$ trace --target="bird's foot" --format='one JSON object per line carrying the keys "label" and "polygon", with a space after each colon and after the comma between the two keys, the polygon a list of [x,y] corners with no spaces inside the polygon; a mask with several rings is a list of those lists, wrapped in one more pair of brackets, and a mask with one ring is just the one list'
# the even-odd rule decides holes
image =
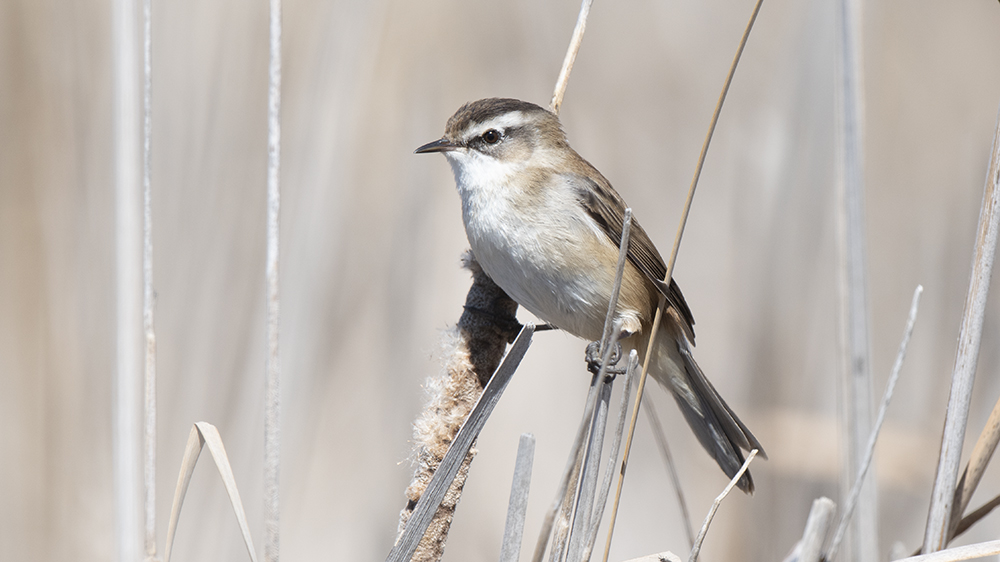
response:
{"label": "bird's foot", "polygon": [[[588,370],[595,375],[599,373],[603,360],[600,350],[601,342],[595,341],[587,345],[586,352],[586,360]],[[605,372],[607,376],[613,377],[626,372],[628,366],[623,366],[619,365],[623,354],[621,343],[616,343],[614,348],[611,352]]]}

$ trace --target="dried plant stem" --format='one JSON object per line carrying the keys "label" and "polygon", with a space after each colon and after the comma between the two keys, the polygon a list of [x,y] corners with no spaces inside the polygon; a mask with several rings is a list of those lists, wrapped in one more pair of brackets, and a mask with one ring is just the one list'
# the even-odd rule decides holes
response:
{"label": "dried plant stem", "polygon": [[603,376],[599,376],[598,398],[594,412],[591,417],[590,436],[588,443],[573,515],[573,522],[569,538],[567,561],[576,562],[581,560],[586,549],[591,522],[594,515],[593,506],[596,494],[598,477],[600,470],[600,460],[610,404],[612,383]]}
{"label": "dried plant stem", "polygon": [[156,560],[156,412],[156,345],[154,325],[154,303],[152,259],[153,255],[151,199],[151,134],[152,130],[151,101],[151,0],[143,0],[143,183],[143,328],[145,343],[144,379],[144,491],[145,524],[144,547],[146,560]]}
{"label": "dried plant stem", "polygon": [[[562,506],[568,502],[571,497],[569,490],[575,487],[582,465],[583,444],[586,437],[587,421],[589,417],[588,407],[585,408],[584,415],[571,448],[567,463],[554,500],[546,514],[542,524],[532,559],[533,562],[542,562],[550,538],[553,534],[556,515],[562,511]],[[592,384],[591,393],[596,394],[596,386]],[[588,406],[590,402],[590,396],[588,395]]]}
{"label": "dried plant stem", "polygon": [[572,548],[575,555],[585,539],[581,534],[579,529],[575,529],[575,539],[571,545],[571,522],[576,521],[580,513],[587,510],[585,504],[592,502],[592,498],[581,501],[574,501],[584,494],[581,479],[588,480],[587,473],[597,470],[587,452],[593,452],[586,437],[593,435],[598,411],[597,405],[607,383],[605,376],[614,349],[621,331],[621,322],[617,321],[611,333],[611,339],[606,345],[599,371],[592,378],[583,414],[557,497],[550,510],[543,525],[543,532],[536,547],[535,559],[540,561],[544,555],[548,534],[552,533],[552,546],[549,559],[554,562],[563,560]]}
{"label": "dried plant stem", "polygon": [[711,523],[716,513],[722,502],[735,486],[746,471],[749,465],[759,452],[758,449],[753,449],[748,455],[745,461],[738,472],[734,476],[729,483],[714,501],[696,538],[689,557],[689,562],[697,562],[701,548]]}
{"label": "dried plant stem", "polygon": [[995,555],[1000,554],[1000,540],[991,541],[943,550],[938,552],[910,557],[897,560],[896,562],[957,562],[982,558]]}
{"label": "dried plant stem", "polygon": [[695,538],[691,523],[688,509],[679,478],[668,443],[667,439],[653,405],[649,402],[643,402],[643,406],[649,418],[654,437],[663,458],[676,494],[688,543],[689,548],[693,547]]}
{"label": "dried plant stem", "polygon": [[949,535],[949,541],[958,534],[959,518],[966,511],[971,499],[1000,440],[1000,400],[998,400],[993,409],[986,424],[979,437],[957,487],[955,492],[954,505],[951,524],[952,529]]}
{"label": "dried plant stem", "polygon": [[164,562],[170,562],[177,525],[190,480],[202,449],[208,447],[228,494],[250,558],[252,562],[257,560],[246,516],[227,454],[221,437],[216,427],[206,422],[196,422],[191,430],[182,460],[174,495],[168,527],[167,537],[164,552]]}
{"label": "dried plant stem", "polygon": [[898,379],[915,323],[919,302],[923,287],[918,285],[913,294],[908,320],[904,333],[878,412],[874,427],[871,431],[860,467],[856,476],[835,535],[825,557],[826,561],[831,562],[835,559],[838,549],[843,538],[864,484],[865,479],[872,462],[875,447],[880,430],[885,418],[886,412]]}
{"label": "dried plant stem", "polygon": [[560,110],[570,74],[582,41],[586,26],[586,23],[593,0],[582,0],[581,6],[576,25],[559,74],[552,99],[550,105],[550,109],[554,114],[558,115]]}
{"label": "dried plant stem", "polygon": [[786,562],[822,562],[822,549],[836,510],[836,504],[828,498],[822,496],[813,502],[805,527],[802,538],[799,542],[792,556],[786,558]]}
{"label": "dried plant stem", "polygon": [[[697,185],[717,122],[735,72],[763,0],[757,0],[731,65],[718,101],[697,163],[695,172],[687,196],[664,279],[664,283],[670,284],[677,255]],[[607,562],[609,555],[620,498],[640,406],[643,394],[654,343],[657,335],[666,303],[665,299],[661,294],[650,333],[649,343],[639,381],[619,476],[615,499],[613,503],[603,561]]]}
{"label": "dried plant stem", "polygon": [[499,562],[518,562],[519,555],[525,521],[528,494],[530,486],[535,440],[532,434],[524,433],[520,437],[515,464],[507,515]]}
{"label": "dried plant stem", "polygon": [[268,103],[268,145],[266,287],[266,331],[267,349],[265,371],[265,421],[264,498],[265,534],[263,556],[265,562],[276,562],[279,558],[280,536],[279,474],[280,462],[280,377],[279,332],[279,270],[280,150],[281,39],[281,0],[270,0],[270,49]]}
{"label": "dried plant stem", "polygon": [[139,188],[141,179],[139,169],[140,164],[139,85],[137,0],[117,0],[113,6],[114,108],[116,289],[116,368],[114,380],[113,425],[113,467],[116,557],[121,562],[129,562],[142,557],[140,514],[139,460],[141,456],[139,442],[139,358],[141,326],[141,231]]}
{"label": "dried plant stem", "polygon": [[986,181],[979,220],[971,276],[960,333],[939,460],[924,539],[923,552],[928,553],[942,549],[946,544],[949,532],[958,471],[980,345],[987,296],[997,242],[998,224],[1000,220],[1000,115],[998,115],[996,132],[994,137],[989,170]]}
{"label": "dried plant stem", "polygon": [[1000,505],[1000,496],[996,496],[989,501],[961,519],[955,527],[949,540],[953,539],[959,536],[967,530],[974,524],[990,513],[994,509]]}
{"label": "dried plant stem", "polygon": [[[843,477],[847,490],[855,486],[854,478],[859,473],[872,425],[872,401],[873,389],[870,365],[870,349],[866,241],[864,218],[864,122],[862,46],[861,35],[861,0],[840,0],[837,69],[838,148],[840,164],[838,171],[838,182],[843,204],[839,207],[841,235],[841,306],[843,354],[842,385],[846,432],[846,460],[843,465]],[[856,516],[851,527],[852,561],[873,562],[878,559],[877,511],[877,491],[874,481],[867,481],[861,488]]]}
{"label": "dried plant stem", "polygon": [[596,502],[594,512],[595,516],[591,524],[587,539],[587,546],[582,558],[584,562],[589,561],[594,547],[601,519],[605,509],[611,486],[623,436],[628,403],[638,366],[638,352],[634,349],[630,352],[626,374],[626,379],[618,407],[616,429],[610,449],[611,449],[606,467],[600,494]]}

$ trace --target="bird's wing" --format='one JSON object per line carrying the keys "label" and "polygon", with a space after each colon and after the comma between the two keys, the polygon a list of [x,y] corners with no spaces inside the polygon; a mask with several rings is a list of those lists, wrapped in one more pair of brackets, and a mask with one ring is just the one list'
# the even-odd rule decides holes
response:
{"label": "bird's wing", "polygon": [[[672,278],[668,287],[663,280],[666,274],[666,266],[660,254],[647,234],[633,216],[630,229],[630,240],[627,256],[629,261],[653,283],[671,306],[678,312],[689,340],[694,343],[694,318],[676,282]],[[581,205],[602,229],[616,247],[620,246],[624,219],[625,202],[605,178],[598,173],[597,180],[578,174],[569,174],[566,179],[576,188]]]}

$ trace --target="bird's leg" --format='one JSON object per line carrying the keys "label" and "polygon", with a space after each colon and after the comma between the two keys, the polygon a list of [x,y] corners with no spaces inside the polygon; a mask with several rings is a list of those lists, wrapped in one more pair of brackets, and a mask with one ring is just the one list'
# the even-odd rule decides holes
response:
{"label": "bird's leg", "polygon": [[[585,358],[588,366],[588,370],[594,374],[598,374],[603,360],[600,341],[594,341],[587,345]],[[621,343],[616,342],[615,346],[610,355],[607,368],[605,371],[606,374],[613,377],[626,372],[627,366],[619,365],[623,356]],[[624,339],[632,335],[630,331],[623,330],[618,339]]]}

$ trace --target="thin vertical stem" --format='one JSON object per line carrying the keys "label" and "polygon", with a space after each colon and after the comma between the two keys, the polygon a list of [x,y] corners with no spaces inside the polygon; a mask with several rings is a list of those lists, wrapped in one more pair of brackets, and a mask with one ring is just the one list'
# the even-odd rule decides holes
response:
{"label": "thin vertical stem", "polygon": [[531,476],[535,442],[534,436],[529,433],[523,433],[520,437],[511,489],[507,515],[499,562],[517,562],[519,556],[523,534]]}
{"label": "thin vertical stem", "polygon": [[577,22],[558,78],[550,105],[550,109],[554,114],[558,115],[560,110],[570,74],[582,41],[586,26],[586,23],[593,0],[582,0]]}
{"label": "thin vertical stem", "polygon": [[264,562],[277,562],[279,555],[279,526],[280,404],[279,308],[279,220],[280,198],[279,182],[280,160],[280,102],[281,80],[281,0],[270,0],[270,50],[268,104],[268,167],[267,200],[266,308],[267,340],[265,410],[265,452],[264,475],[265,527]]}
{"label": "thin vertical stem", "polygon": [[570,532],[567,558],[567,562],[580,562],[588,543],[588,534],[593,516],[600,517],[601,514],[594,514],[593,509],[600,469],[600,462],[608,416],[613,382],[604,375],[598,378],[598,400],[591,420],[589,436],[584,463],[574,510],[572,527]]}
{"label": "thin vertical stem", "polygon": [[991,277],[1000,220],[1000,115],[999,113],[980,213],[970,281],[960,333],[939,459],[924,538],[923,553],[930,553],[944,548],[947,542],[953,503],[975,372],[980,346],[986,301]]}
{"label": "thin vertical stem", "polygon": [[152,561],[156,556],[156,496],[155,492],[156,434],[156,346],[154,326],[154,297],[152,276],[153,268],[152,220],[151,211],[151,77],[152,73],[151,58],[151,0],[143,0],[143,210],[143,328],[145,339],[145,354],[144,377],[145,381],[144,404],[145,417],[144,432],[145,543],[144,547],[146,558]]}
{"label": "thin vertical stem", "polygon": [[924,287],[918,285],[912,298],[910,313],[901,343],[881,401],[875,423],[868,440],[864,456],[850,492],[834,537],[824,559],[829,562],[835,560],[837,552],[864,486],[865,479],[872,462],[876,442],[898,379],[915,323],[920,297]]}
{"label": "thin vertical stem", "polygon": [[[735,72],[761,6],[763,0],[757,0],[741,39],[728,73],[711,121],[696,167],[688,193],[680,222],[663,281],[669,286],[671,281],[675,262],[694,196],[710,143]],[[661,295],[659,299],[650,334],[649,342],[639,380],[619,476],[615,499],[613,503],[606,544],[603,558],[604,562],[608,560],[621,493],[643,393],[653,346],[655,342],[666,303],[665,298]]]}
{"label": "thin vertical stem", "polygon": [[140,180],[138,74],[137,0],[117,0],[113,7],[114,129],[116,209],[116,369],[114,383],[113,445],[116,525],[116,558],[122,562],[131,562],[141,556],[139,512],[139,408],[138,403],[140,331],[142,323],[140,313],[141,269],[139,184]]}
{"label": "thin vertical stem", "polygon": [[728,495],[748,469],[749,465],[759,452],[758,449],[753,449],[748,455],[745,461],[738,472],[734,476],[729,483],[715,500],[712,505],[696,538],[689,556],[689,562],[697,562],[703,543],[711,523],[722,502]]}
{"label": "thin vertical stem", "polygon": [[[844,403],[847,431],[847,461],[844,466],[845,491],[851,489],[862,462],[872,425],[872,381],[870,369],[870,348],[866,242],[864,218],[864,126],[862,45],[861,34],[861,0],[840,0],[837,107],[840,142],[839,189],[843,197],[842,218],[842,321],[844,352]],[[863,562],[878,560],[877,528],[877,493],[874,480],[870,480],[862,487],[851,529],[853,555],[849,558]]]}

